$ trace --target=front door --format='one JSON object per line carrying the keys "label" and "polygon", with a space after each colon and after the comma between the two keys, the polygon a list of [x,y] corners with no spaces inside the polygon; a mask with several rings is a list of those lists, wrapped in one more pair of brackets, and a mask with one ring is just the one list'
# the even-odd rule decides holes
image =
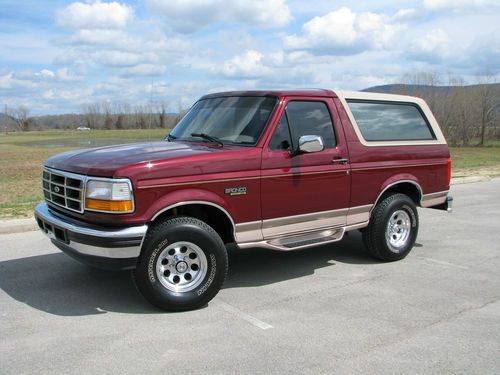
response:
{"label": "front door", "polygon": [[[295,98],[287,100],[279,122],[269,143],[263,151],[261,190],[263,224],[262,229],[264,238],[268,239],[273,237],[310,231],[314,229],[345,225],[350,196],[350,170],[345,139],[340,122],[337,118],[332,98],[319,98],[315,100],[308,98]],[[323,151],[292,156],[288,151],[297,147],[299,137],[303,135],[317,135],[322,137],[325,147]]]}

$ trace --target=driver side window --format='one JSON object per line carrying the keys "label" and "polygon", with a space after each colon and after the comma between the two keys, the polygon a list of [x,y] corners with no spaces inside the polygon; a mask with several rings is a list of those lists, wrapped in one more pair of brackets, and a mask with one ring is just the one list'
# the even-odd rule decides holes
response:
{"label": "driver side window", "polygon": [[336,146],[336,141],[330,114],[325,103],[318,101],[292,101],[287,105],[270,143],[270,148],[275,151],[286,150],[290,147],[295,147],[299,138],[304,135],[314,135],[321,136],[324,142],[325,148],[332,148]]}
{"label": "driver side window", "polygon": [[288,122],[286,112],[284,112],[277,127],[273,136],[270,142],[270,146],[271,150],[275,151],[279,151],[288,150],[292,144],[291,140],[291,136]]}

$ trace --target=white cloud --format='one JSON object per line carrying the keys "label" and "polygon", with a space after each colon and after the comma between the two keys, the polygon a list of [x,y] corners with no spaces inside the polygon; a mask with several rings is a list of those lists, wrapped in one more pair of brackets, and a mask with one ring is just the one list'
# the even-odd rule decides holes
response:
{"label": "white cloud", "polygon": [[148,51],[160,54],[169,51],[175,51],[184,52],[188,43],[177,37],[171,37],[167,38],[163,33],[148,33],[147,30],[143,30],[139,33],[134,33],[123,30],[84,29],[78,30],[70,36],[57,38],[56,43],[61,46],[68,46],[76,48],[91,47],[102,50],[107,49],[122,51],[141,53]]}
{"label": "white cloud", "polygon": [[150,54],[146,54],[134,53],[124,51],[102,50],[90,54],[92,60],[102,65],[107,66],[123,67],[134,66],[142,63],[146,61],[156,60],[156,57]]}
{"label": "white cloud", "polygon": [[412,8],[404,8],[399,10],[398,10],[394,16],[393,17],[394,20],[402,21],[414,19],[418,17],[419,13],[416,9]]}
{"label": "white cloud", "polygon": [[134,14],[132,7],[116,2],[104,2],[97,1],[88,3],[75,2],[58,11],[56,15],[56,20],[59,25],[65,27],[72,29],[112,29],[125,27],[129,21],[133,18]]}
{"label": "white cloud", "polygon": [[[58,12],[56,8],[61,2],[46,2],[39,8],[56,15],[56,25],[32,23],[19,14],[35,15],[36,10],[21,4],[0,33],[0,98],[8,105],[27,104],[34,113],[46,113],[79,111],[79,103],[110,100],[131,103],[153,100],[166,100],[177,110],[176,104],[180,99],[185,107],[201,95],[209,92],[238,89],[313,87],[359,89],[374,85],[394,82],[410,70],[433,70],[445,76],[449,73],[459,75],[470,81],[473,74],[483,71],[500,72],[498,12],[500,1],[454,0],[413,0],[396,3],[383,0],[356,2],[285,0],[150,0],[142,1],[120,0],[67,0]],[[190,35],[181,35],[171,31],[198,32]],[[292,12],[300,22],[291,22]],[[351,4],[343,8],[338,4]]]}
{"label": "white cloud", "polygon": [[416,39],[411,43],[408,51],[410,56],[414,59],[422,61],[437,62],[449,54],[449,37],[447,33],[441,29],[436,29],[430,31],[422,37]]}
{"label": "white cloud", "polygon": [[172,85],[165,81],[157,81],[159,82],[155,82],[145,85],[143,91],[149,94],[155,94],[164,95],[168,93],[173,89]]}
{"label": "white cloud", "polygon": [[110,46],[114,46],[118,44],[126,44],[128,40],[128,37],[127,33],[121,30],[97,29],[82,29],[77,31],[69,37],[60,38],[56,41],[60,44],[69,45],[93,45]]}
{"label": "white cloud", "polygon": [[37,76],[44,78],[53,78],[55,77],[55,73],[52,71],[48,69],[43,69],[39,72],[34,74]]}
{"label": "white cloud", "polygon": [[37,87],[37,84],[26,77],[19,77],[11,72],[0,76],[0,89],[31,89]]}
{"label": "white cloud", "polygon": [[219,67],[213,69],[214,72],[222,74],[227,77],[232,78],[250,78],[261,77],[270,73],[270,68],[263,64],[263,59],[264,55],[260,52],[255,50],[248,50],[226,61]]}
{"label": "white cloud", "polygon": [[302,27],[302,36],[290,35],[284,37],[284,46],[290,49],[301,49],[310,50],[317,54],[350,55],[356,54],[368,50],[379,50],[390,47],[398,32],[405,27],[401,24],[393,22],[390,17],[384,14],[380,14],[367,12],[357,13],[346,7],[342,7],[336,11],[331,12],[323,16],[316,17],[305,23]]}
{"label": "white cloud", "polygon": [[169,26],[171,26],[177,31],[185,33],[189,33],[197,31],[206,26],[220,21],[233,22],[240,22],[248,25],[260,27],[281,27],[286,25],[292,20],[292,15],[284,0],[198,0],[148,0],[148,4],[154,9],[159,11],[169,19]]}
{"label": "white cloud", "polygon": [[[163,75],[166,71],[166,65],[185,55],[190,46],[188,42],[178,37],[167,37],[156,21],[152,21],[134,20],[123,29],[109,28],[86,28],[73,30],[67,35],[61,36],[55,39],[54,43],[62,49],[55,59],[57,65],[70,66],[74,69],[87,72],[91,74],[103,67],[112,70],[111,74],[122,77],[141,76],[156,76]],[[93,3],[89,6],[101,6],[105,3]],[[67,76],[60,79],[68,79]]]}
{"label": "white cloud", "polygon": [[125,68],[120,71],[120,76],[160,76],[166,74],[166,66],[159,64],[141,64],[131,67]]}
{"label": "white cloud", "polygon": [[43,99],[47,99],[51,100],[56,98],[55,93],[53,89],[50,89],[42,93],[42,97]]}
{"label": "white cloud", "polygon": [[82,97],[82,93],[80,90],[62,89],[58,89],[56,90],[52,89],[48,89],[42,93],[41,98],[51,101],[57,100],[74,101],[80,101]]}
{"label": "white cloud", "polygon": [[71,82],[78,81],[83,79],[83,77],[78,75],[77,74],[66,67],[63,68],[59,69],[58,69],[56,73],[56,77],[61,81],[67,82]]}
{"label": "white cloud", "polygon": [[500,8],[500,2],[497,0],[423,0],[424,7],[435,10],[448,9],[478,8]]}
{"label": "white cloud", "polygon": [[465,63],[473,68],[475,74],[480,73],[500,74],[500,64],[498,63],[500,60],[500,29],[490,34],[489,34],[487,38],[476,38],[466,49],[470,52],[468,54],[463,56]]}

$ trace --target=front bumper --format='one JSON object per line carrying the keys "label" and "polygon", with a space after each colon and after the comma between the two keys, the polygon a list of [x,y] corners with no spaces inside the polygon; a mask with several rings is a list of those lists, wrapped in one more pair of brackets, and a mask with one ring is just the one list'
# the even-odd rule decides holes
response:
{"label": "front bumper", "polygon": [[51,240],[61,250],[79,261],[95,267],[118,270],[135,268],[136,264],[147,229],[147,225],[122,228],[108,228],[98,227],[69,218],[52,211],[44,201],[35,207],[35,217],[40,228]]}

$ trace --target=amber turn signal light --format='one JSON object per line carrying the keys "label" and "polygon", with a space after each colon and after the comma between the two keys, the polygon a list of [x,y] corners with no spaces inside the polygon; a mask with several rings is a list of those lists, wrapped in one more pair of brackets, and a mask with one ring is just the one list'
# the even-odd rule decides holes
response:
{"label": "amber turn signal light", "polygon": [[132,211],[133,204],[132,206],[132,200],[114,201],[105,200],[91,199],[87,198],[85,202],[85,207],[88,209],[103,211],[116,212],[128,212]]}

